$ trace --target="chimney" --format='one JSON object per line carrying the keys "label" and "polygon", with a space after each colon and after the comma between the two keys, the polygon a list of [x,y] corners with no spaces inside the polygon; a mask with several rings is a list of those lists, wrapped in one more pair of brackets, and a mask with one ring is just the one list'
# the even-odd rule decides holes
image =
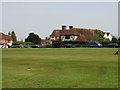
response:
{"label": "chimney", "polygon": [[73,27],[74,26],[69,26],[69,29],[72,29]]}
{"label": "chimney", "polygon": [[67,26],[62,26],[62,30],[66,30]]}

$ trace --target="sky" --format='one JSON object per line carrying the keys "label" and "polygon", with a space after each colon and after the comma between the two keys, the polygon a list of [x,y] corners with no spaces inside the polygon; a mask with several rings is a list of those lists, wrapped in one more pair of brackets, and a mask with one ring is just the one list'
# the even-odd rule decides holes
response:
{"label": "sky", "polygon": [[67,27],[72,25],[74,27],[79,28],[98,29],[99,29],[105,32],[109,32],[113,35],[117,37],[118,35],[118,3],[116,2],[3,2],[2,5],[2,29],[0,26],[0,30],[2,30],[2,32],[6,34],[10,31],[15,31],[15,32],[17,36],[18,40],[23,40],[27,37],[30,32],[33,32],[37,34],[43,39],[51,34],[54,29],[61,29],[62,24],[63,25],[66,25]]}

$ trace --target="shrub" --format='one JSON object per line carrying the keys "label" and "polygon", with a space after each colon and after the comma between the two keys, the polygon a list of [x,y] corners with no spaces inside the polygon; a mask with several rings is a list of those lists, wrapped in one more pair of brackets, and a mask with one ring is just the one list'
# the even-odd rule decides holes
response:
{"label": "shrub", "polygon": [[61,42],[55,42],[52,44],[54,48],[60,48],[61,46]]}
{"label": "shrub", "polygon": [[47,48],[52,48],[52,44],[48,44],[43,47]]}

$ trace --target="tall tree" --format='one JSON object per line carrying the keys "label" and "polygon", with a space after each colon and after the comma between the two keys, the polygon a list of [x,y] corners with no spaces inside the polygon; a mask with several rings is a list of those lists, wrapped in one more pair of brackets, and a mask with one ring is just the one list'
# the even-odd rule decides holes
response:
{"label": "tall tree", "polygon": [[41,39],[41,37],[40,39],[38,35],[33,33],[29,33],[29,35],[25,40],[25,42],[33,42],[35,44],[39,44]]}
{"label": "tall tree", "polygon": [[11,36],[10,30],[8,33],[9,36]]}
{"label": "tall tree", "polygon": [[118,39],[118,43],[120,46],[120,36]]}
{"label": "tall tree", "polygon": [[115,43],[118,41],[116,37],[114,36],[113,35],[112,42]]}
{"label": "tall tree", "polygon": [[11,34],[11,36],[14,42],[18,41],[17,40],[17,39],[16,35],[14,31],[12,31]]}
{"label": "tall tree", "polygon": [[95,32],[95,40],[100,42],[105,40],[104,35],[105,34],[101,31],[96,29],[94,32]]}

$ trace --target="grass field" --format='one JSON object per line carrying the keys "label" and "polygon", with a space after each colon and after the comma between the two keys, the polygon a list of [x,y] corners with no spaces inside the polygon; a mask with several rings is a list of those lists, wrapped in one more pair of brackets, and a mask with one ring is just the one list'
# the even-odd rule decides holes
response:
{"label": "grass field", "polygon": [[3,88],[117,88],[118,86],[118,55],[114,55],[114,54],[117,50],[118,49],[112,48],[43,48],[35,49],[29,48],[23,49],[17,48],[19,49],[12,48],[14,49],[3,49],[3,77]]}

